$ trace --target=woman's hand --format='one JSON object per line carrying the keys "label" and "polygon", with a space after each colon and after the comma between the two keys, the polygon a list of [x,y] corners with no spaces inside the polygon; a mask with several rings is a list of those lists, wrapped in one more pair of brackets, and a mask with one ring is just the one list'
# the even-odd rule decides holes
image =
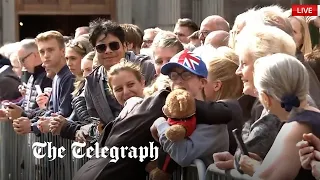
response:
{"label": "woman's hand", "polygon": [[61,130],[64,125],[67,121],[68,120],[64,117],[60,115],[56,116],[54,116],[50,122],[49,126],[50,128],[51,133],[53,133],[53,135],[60,135]]}
{"label": "woman's hand", "polygon": [[13,103],[9,103],[9,107],[7,109],[7,115],[9,118],[9,119],[13,120],[18,118],[21,117],[23,110],[21,107]]}
{"label": "woman's hand", "polygon": [[253,153],[249,153],[249,156],[243,155],[242,154],[239,162],[240,168],[244,173],[249,175],[252,176],[256,171],[256,170],[261,164],[262,159],[257,155]]}
{"label": "woman's hand", "polygon": [[160,123],[164,122],[167,120],[163,117],[160,117],[156,120],[155,120],[153,124],[150,128],[151,133],[153,138],[158,142],[159,142],[159,136],[158,132],[157,127]]}
{"label": "woman's hand", "polygon": [[7,110],[3,109],[0,109],[0,121],[5,121],[9,120],[7,116],[8,113]]}
{"label": "woman's hand", "polygon": [[311,164],[312,169],[312,173],[313,175],[316,179],[320,179],[320,162],[316,160],[312,160],[310,164]]}
{"label": "woman's hand", "polygon": [[40,109],[45,109],[49,100],[49,96],[45,93],[41,93],[43,94],[38,95],[36,99],[36,101]]}
{"label": "woman's hand", "polygon": [[310,144],[306,141],[299,141],[296,146],[299,148],[299,154],[301,165],[304,169],[310,170],[311,168],[311,162],[314,158],[314,147],[309,145]]}
{"label": "woman's hand", "polygon": [[225,170],[234,169],[234,156],[228,152],[227,151],[225,152],[214,153],[213,156],[214,163],[218,169]]}
{"label": "woman's hand", "polygon": [[309,23],[313,23],[317,28],[320,28],[320,18],[317,16],[308,16],[306,17],[306,21],[309,25]]}

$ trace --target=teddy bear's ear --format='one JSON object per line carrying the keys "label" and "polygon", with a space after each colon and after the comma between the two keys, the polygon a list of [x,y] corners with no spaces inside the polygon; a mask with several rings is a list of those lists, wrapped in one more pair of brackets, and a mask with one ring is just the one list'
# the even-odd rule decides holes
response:
{"label": "teddy bear's ear", "polygon": [[166,115],[168,118],[169,113],[168,109],[166,105],[165,104],[162,108],[162,110],[165,116]]}

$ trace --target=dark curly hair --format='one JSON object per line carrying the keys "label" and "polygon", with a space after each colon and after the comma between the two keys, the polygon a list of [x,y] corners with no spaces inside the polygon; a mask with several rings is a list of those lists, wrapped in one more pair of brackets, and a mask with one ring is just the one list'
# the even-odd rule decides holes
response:
{"label": "dark curly hair", "polygon": [[125,35],[124,31],[120,25],[110,20],[102,19],[98,19],[91,22],[90,21],[89,28],[90,28],[89,35],[89,40],[93,47],[94,47],[96,46],[96,42],[99,36],[103,34],[106,35],[111,34],[118,38],[122,44],[125,42]]}

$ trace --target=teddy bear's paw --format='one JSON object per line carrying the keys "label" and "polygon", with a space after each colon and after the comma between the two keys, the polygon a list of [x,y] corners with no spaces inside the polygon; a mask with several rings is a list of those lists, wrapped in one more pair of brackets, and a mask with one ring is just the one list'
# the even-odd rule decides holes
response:
{"label": "teddy bear's paw", "polygon": [[166,134],[165,134],[168,140],[169,139],[171,141],[176,142],[174,141],[179,141],[184,139],[186,134],[186,129],[181,125],[172,125],[166,132]]}
{"label": "teddy bear's paw", "polygon": [[169,180],[171,179],[171,175],[163,171],[158,168],[156,168],[152,170],[149,174],[149,180]]}

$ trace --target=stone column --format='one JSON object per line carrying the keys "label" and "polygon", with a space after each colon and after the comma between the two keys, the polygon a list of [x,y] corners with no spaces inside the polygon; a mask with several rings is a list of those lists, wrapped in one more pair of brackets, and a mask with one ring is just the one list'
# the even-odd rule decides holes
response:
{"label": "stone column", "polygon": [[177,21],[180,17],[181,13],[180,12],[180,0],[158,0],[158,27],[162,29],[167,30],[173,31],[174,26]]}
{"label": "stone column", "polygon": [[133,23],[137,25],[143,30],[147,28],[154,27],[158,26],[157,21],[157,17],[158,13],[157,8],[157,1],[159,0],[134,0],[132,5],[133,7],[132,11]]}
{"label": "stone column", "polygon": [[198,24],[199,27],[203,19],[202,16],[202,4],[201,0],[192,0],[192,20]]}
{"label": "stone column", "polygon": [[117,22],[119,23],[132,23],[132,0],[116,0],[116,4]]}
{"label": "stone column", "polygon": [[220,15],[220,16],[224,17],[224,0],[202,0],[202,20],[206,17],[212,15]]}
{"label": "stone column", "polygon": [[3,18],[2,11],[3,13],[2,6],[2,1],[0,4],[0,28],[1,26],[0,31],[0,44],[3,44],[3,37],[2,39],[3,35]]}
{"label": "stone column", "polygon": [[2,44],[6,43],[13,42],[17,41],[16,36],[17,29],[16,20],[15,4],[15,0],[1,0],[1,28],[2,26],[1,33],[1,42]]}

